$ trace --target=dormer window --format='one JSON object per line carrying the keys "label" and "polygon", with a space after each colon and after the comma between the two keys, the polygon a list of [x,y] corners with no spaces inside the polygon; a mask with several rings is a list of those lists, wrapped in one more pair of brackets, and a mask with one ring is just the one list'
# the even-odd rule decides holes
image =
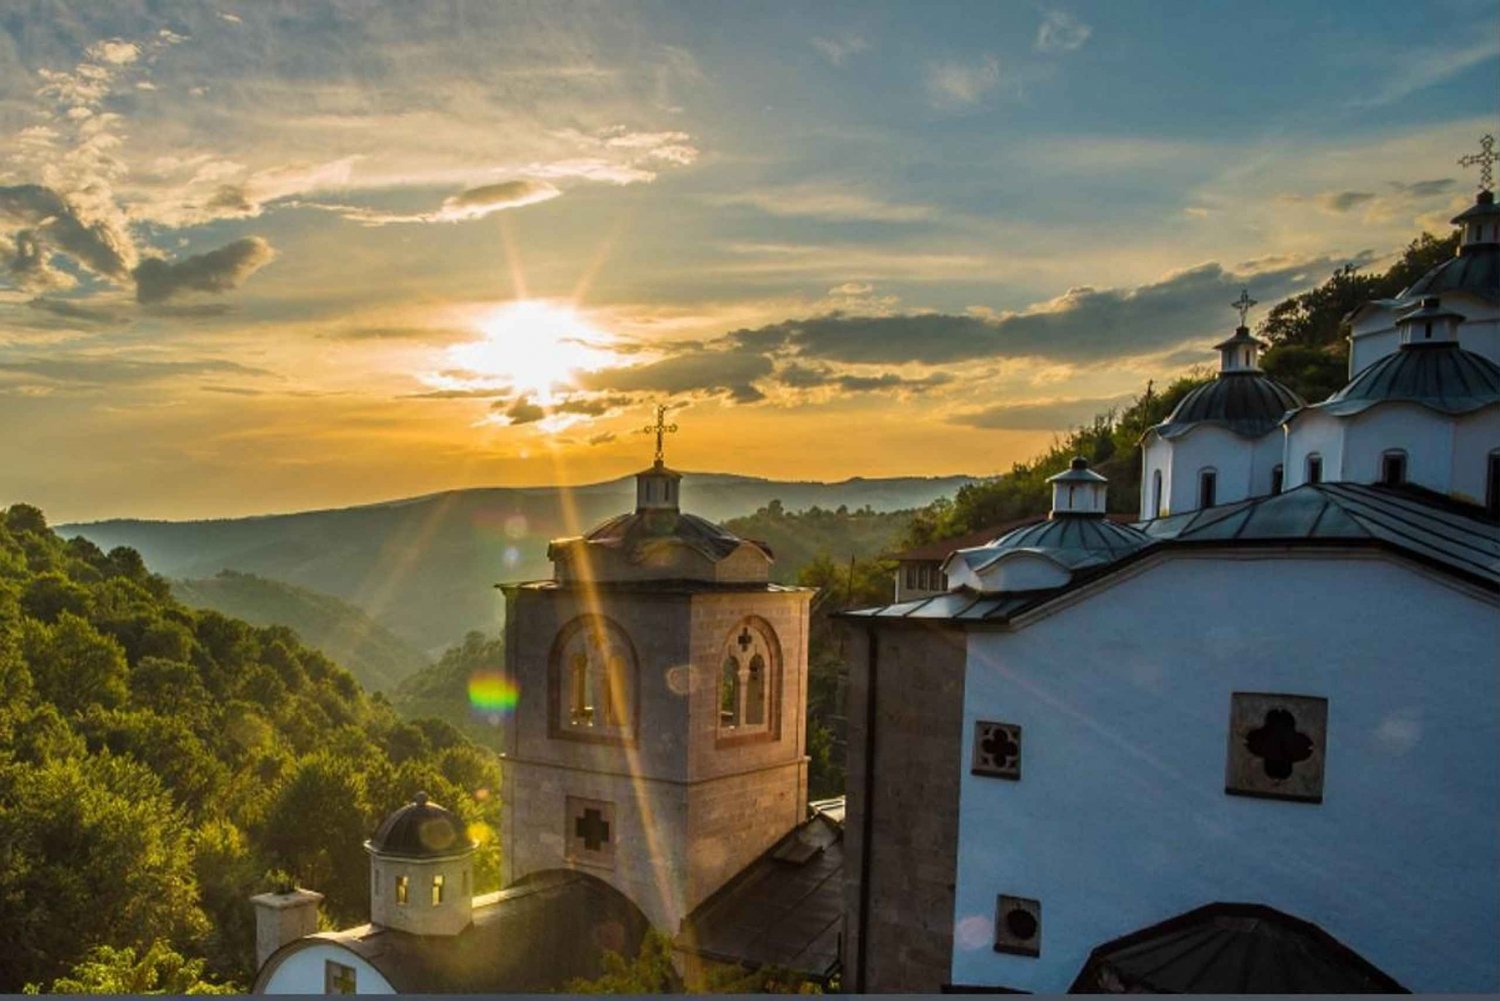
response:
{"label": "dormer window", "polygon": [[1319,484],[1322,480],[1323,468],[1323,464],[1321,456],[1315,453],[1308,456],[1306,460],[1306,471],[1305,482],[1309,484]]}
{"label": "dormer window", "polygon": [[1395,486],[1405,483],[1407,478],[1407,454],[1403,451],[1393,450],[1383,453],[1381,461],[1381,483],[1391,486]]}

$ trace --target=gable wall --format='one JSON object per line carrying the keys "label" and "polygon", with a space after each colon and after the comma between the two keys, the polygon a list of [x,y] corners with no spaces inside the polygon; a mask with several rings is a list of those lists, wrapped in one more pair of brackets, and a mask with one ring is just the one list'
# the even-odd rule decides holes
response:
{"label": "gable wall", "polygon": [[[1066,990],[1094,946],[1210,901],[1259,902],[1315,923],[1417,992],[1500,990],[1500,882],[1495,847],[1500,841],[1500,719],[1495,652],[1500,646],[1497,606],[1392,559],[1347,553],[1314,557],[1178,556],[1145,564],[1116,583],[1013,633],[970,633],[961,747],[954,748],[947,767],[962,778],[952,981],[1054,993]],[[1237,691],[1301,694],[1328,698],[1326,784],[1321,805],[1224,794],[1230,694]],[[977,719],[1020,724],[1024,734],[1021,780],[1015,782],[969,775],[970,733]],[[1041,900],[1042,942],[1039,958],[1000,954],[991,949],[997,896],[1002,893]]]}

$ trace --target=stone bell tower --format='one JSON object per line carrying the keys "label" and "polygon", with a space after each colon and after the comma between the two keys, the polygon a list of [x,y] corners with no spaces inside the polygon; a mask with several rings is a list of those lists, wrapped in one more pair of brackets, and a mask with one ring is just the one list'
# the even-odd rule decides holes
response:
{"label": "stone bell tower", "polygon": [[506,884],[542,869],[576,868],[605,879],[633,899],[657,928],[674,934],[684,916],[806,816],[807,760],[804,748],[810,591],[769,582],[770,550],[679,509],[680,476],[663,462],[664,408],[658,408],[656,462],[637,476],[637,509],[606,521],[581,537],[555,540],[548,549],[555,573],[547,580],[506,586],[506,661],[520,694],[504,757],[502,853]]}

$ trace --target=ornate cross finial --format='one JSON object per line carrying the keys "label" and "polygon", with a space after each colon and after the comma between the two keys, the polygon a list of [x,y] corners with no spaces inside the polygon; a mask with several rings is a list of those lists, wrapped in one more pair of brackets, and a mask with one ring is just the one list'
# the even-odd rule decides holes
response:
{"label": "ornate cross finial", "polygon": [[655,463],[664,465],[664,434],[678,432],[678,427],[675,423],[665,424],[665,417],[667,410],[665,405],[657,404],[656,409],[656,420],[653,425],[649,425],[641,429],[642,433],[655,433],[656,440]]}
{"label": "ornate cross finial", "polygon": [[1248,312],[1253,306],[1257,305],[1257,301],[1252,299],[1248,295],[1248,290],[1242,288],[1241,294],[1238,300],[1234,301],[1230,305],[1238,310],[1240,314],[1240,326],[1245,327]]}
{"label": "ornate cross finial", "polygon": [[1480,180],[1479,187],[1481,191],[1488,191],[1493,189],[1493,166],[1498,159],[1494,151],[1494,137],[1490,134],[1485,134],[1480,141],[1481,152],[1477,154],[1468,154],[1459,158],[1457,162],[1460,166],[1466,167],[1480,165]]}

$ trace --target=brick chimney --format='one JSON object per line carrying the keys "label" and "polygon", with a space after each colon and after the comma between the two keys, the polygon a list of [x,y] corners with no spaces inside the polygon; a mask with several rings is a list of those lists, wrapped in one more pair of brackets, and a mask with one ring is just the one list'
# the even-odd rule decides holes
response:
{"label": "brick chimney", "polygon": [[260,969],[271,955],[284,945],[318,931],[318,908],[325,896],[315,891],[295,888],[285,892],[263,893],[250,898],[256,909],[256,970]]}

